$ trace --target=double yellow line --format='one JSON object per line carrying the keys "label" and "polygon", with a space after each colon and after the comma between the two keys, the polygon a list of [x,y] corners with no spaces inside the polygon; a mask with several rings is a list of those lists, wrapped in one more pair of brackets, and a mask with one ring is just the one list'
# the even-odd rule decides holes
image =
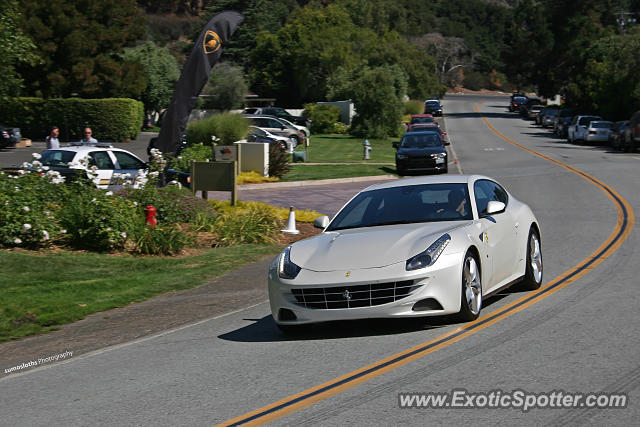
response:
{"label": "double yellow line", "polygon": [[[505,136],[492,126],[486,118],[482,117],[483,121],[494,133],[507,142],[578,175],[600,189],[612,200],[618,211],[616,226],[607,239],[589,256],[539,289],[522,297],[503,307],[482,317],[426,342],[352,372],[220,424],[218,426],[230,426],[245,425],[250,426],[261,425],[302,409],[374,378],[468,337],[542,300],[579,279],[605,260],[618,249],[632,231],[634,222],[634,213],[629,203],[612,188],[585,172],[522,145]],[[473,109],[481,115],[477,105]]]}

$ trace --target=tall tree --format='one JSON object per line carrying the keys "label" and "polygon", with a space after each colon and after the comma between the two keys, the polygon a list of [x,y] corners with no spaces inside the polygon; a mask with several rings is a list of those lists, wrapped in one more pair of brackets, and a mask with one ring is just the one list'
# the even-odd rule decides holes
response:
{"label": "tall tree", "polygon": [[159,47],[152,42],[148,42],[133,48],[126,48],[122,56],[127,63],[138,63],[143,67],[146,84],[144,90],[141,94],[140,99],[145,105],[145,109],[148,114],[159,112],[167,106],[171,100],[175,85],[180,75],[180,69],[174,56],[170,53],[168,49]]}
{"label": "tall tree", "polygon": [[48,97],[67,96],[74,94],[84,97],[127,96],[138,97],[144,88],[143,68],[134,63],[127,63],[119,56],[125,47],[131,46],[145,34],[144,17],[133,0],[86,0],[80,1],[50,0],[43,2],[36,0],[21,0],[23,9],[22,30],[33,39],[38,49],[38,55],[43,63],[39,66],[24,66],[19,69],[26,81],[26,92],[32,95]]}
{"label": "tall tree", "polygon": [[22,84],[22,79],[16,70],[16,66],[22,64],[36,65],[38,59],[35,53],[36,48],[31,39],[23,33],[18,24],[21,15],[17,0],[0,0],[0,59],[0,77],[0,100],[10,96],[14,96],[18,94]]}

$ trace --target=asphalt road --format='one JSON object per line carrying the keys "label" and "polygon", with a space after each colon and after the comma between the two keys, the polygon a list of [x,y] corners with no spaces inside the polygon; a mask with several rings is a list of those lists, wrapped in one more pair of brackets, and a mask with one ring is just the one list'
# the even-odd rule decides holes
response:
{"label": "asphalt road", "polygon": [[[349,387],[338,387],[331,396],[319,395],[284,416],[270,419],[276,425],[490,425],[636,425],[640,415],[640,378],[638,301],[640,293],[634,267],[640,258],[637,224],[621,246],[614,244],[599,264],[564,282],[566,286],[506,318],[486,322],[485,326],[392,369]],[[210,425],[236,418],[461,328],[449,319],[414,321],[364,321],[323,325],[309,334],[293,339],[281,335],[271,321],[268,302],[246,301],[248,308],[168,333],[78,357],[19,374],[0,377],[0,425]],[[637,186],[640,155],[613,152],[601,147],[572,146],[506,111],[507,97],[448,96],[444,103],[448,131],[464,173],[480,173],[496,177],[513,194],[530,205],[541,223],[546,284],[550,284],[592,254],[616,229],[619,215],[612,199],[592,182],[552,161],[565,163],[610,186],[637,212],[640,202]],[[397,393],[448,392],[462,388],[472,393],[519,390],[534,393],[558,391],[581,393],[611,392],[628,394],[627,408],[609,409],[577,409],[541,408],[524,411],[517,409],[400,409]],[[528,294],[514,291],[501,294],[486,301],[482,316],[486,318]],[[482,117],[506,138],[522,146],[517,147],[492,131]],[[547,160],[524,149],[531,149],[546,156]],[[24,355],[27,360],[47,355]],[[266,277],[255,277],[266,285]]]}

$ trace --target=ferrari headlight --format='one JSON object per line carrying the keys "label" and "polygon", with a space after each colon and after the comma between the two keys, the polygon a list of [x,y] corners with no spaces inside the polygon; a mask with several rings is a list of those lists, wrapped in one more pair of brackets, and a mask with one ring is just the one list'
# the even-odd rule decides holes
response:
{"label": "ferrari headlight", "polygon": [[424,251],[414,256],[406,261],[406,270],[409,271],[420,269],[433,265],[437,260],[451,239],[450,235],[444,234],[432,244]]}
{"label": "ferrari headlight", "polygon": [[280,278],[287,279],[295,279],[300,271],[301,268],[290,260],[290,251],[291,247],[287,247],[281,254],[278,264],[278,274]]}

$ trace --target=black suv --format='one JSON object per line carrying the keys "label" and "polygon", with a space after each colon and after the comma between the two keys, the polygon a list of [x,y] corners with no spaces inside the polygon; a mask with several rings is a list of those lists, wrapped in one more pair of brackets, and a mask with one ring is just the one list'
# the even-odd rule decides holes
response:
{"label": "black suv", "polygon": [[279,118],[283,118],[299,126],[303,126],[309,128],[310,122],[306,117],[300,116],[293,116],[283,108],[279,107],[254,107],[250,108],[246,108],[241,114],[260,115],[267,115],[274,116]]}
{"label": "black suv", "polygon": [[0,125],[0,148],[12,147],[21,140],[22,136],[19,128],[12,128]]}

